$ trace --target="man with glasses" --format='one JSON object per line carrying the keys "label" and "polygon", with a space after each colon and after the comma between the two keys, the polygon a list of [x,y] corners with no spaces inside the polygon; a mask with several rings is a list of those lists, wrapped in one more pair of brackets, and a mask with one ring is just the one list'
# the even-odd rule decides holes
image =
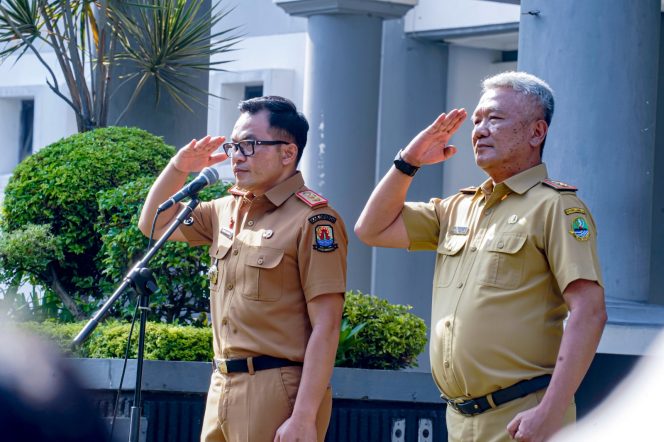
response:
{"label": "man with glasses", "polygon": [[[271,95],[240,102],[240,115],[234,127],[231,142],[225,142],[225,138],[207,136],[180,149],[154,183],[145,202],[139,223],[142,232],[147,235],[158,206],[181,188],[189,174],[230,158],[236,182],[229,196],[200,204],[193,212],[193,224],[180,226],[170,239],[196,245],[209,244],[211,260],[209,275],[212,324],[214,340],[214,369],[208,394],[201,441],[323,441],[331,414],[331,391],[329,385],[336,353],[345,292],[347,239],[343,220],[328,204],[327,200],[306,187],[297,167],[307,140],[308,122],[289,100]],[[155,230],[157,236],[162,234],[180,210],[177,205],[160,214]],[[225,153],[216,152],[221,145]]]}

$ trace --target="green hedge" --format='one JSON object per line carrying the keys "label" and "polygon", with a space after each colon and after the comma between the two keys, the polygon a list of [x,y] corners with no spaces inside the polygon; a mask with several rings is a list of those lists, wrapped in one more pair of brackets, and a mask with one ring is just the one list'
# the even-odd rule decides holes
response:
{"label": "green hedge", "polygon": [[[426,343],[426,327],[423,320],[409,312],[411,306],[395,305],[371,295],[367,295],[357,292],[347,292],[342,330],[336,365],[343,367],[383,369],[401,369],[417,365],[417,357],[422,351]],[[212,334],[210,327],[183,326],[149,322],[147,326],[145,354],[146,359],[193,361],[210,361],[213,355]],[[123,358],[130,324],[113,321],[108,321],[99,325],[81,349],[74,351],[73,356],[101,358]],[[43,323],[23,323],[23,327],[57,342],[63,351],[69,352],[70,343],[86,323],[63,324],[48,321]],[[130,357],[136,357],[138,326],[136,324],[133,336]]]}

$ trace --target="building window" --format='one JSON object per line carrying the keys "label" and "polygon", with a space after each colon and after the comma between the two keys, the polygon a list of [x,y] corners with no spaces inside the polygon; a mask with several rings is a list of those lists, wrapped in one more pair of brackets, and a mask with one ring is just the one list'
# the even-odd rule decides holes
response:
{"label": "building window", "polygon": [[32,154],[33,150],[34,117],[34,100],[22,100],[21,102],[19,134],[19,153],[18,158],[19,162]]}
{"label": "building window", "polygon": [[248,100],[254,98],[263,96],[263,85],[261,84],[259,85],[245,86],[244,89],[244,100]]}

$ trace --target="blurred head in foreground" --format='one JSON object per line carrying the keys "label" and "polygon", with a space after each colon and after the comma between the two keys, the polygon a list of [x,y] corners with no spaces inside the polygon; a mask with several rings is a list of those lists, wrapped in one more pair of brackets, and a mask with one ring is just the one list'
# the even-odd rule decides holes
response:
{"label": "blurred head in foreground", "polygon": [[65,360],[52,347],[41,341],[15,329],[3,326],[0,330],[0,433],[3,442],[26,441],[54,442],[105,441],[108,437],[103,423],[74,373]]}

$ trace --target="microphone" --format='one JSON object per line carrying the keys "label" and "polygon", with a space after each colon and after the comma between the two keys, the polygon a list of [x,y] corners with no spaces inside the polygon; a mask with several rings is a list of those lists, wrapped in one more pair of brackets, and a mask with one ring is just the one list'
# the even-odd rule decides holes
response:
{"label": "microphone", "polygon": [[185,198],[194,196],[202,189],[217,182],[220,178],[219,173],[214,167],[205,167],[196,178],[158,207],[157,213],[164,211]]}

